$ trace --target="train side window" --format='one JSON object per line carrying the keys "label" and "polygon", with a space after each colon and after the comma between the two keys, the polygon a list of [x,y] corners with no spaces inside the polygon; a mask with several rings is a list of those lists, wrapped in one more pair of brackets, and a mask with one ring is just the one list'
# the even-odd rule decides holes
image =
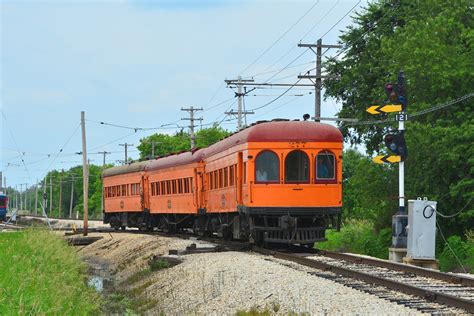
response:
{"label": "train side window", "polygon": [[192,181],[191,179],[193,178],[185,178],[187,179],[188,187],[188,193],[192,193],[193,189],[192,188]]}
{"label": "train side window", "polygon": [[335,155],[328,151],[321,151],[316,157],[316,180],[335,180],[336,169],[335,160]]}
{"label": "train side window", "polygon": [[212,174],[211,172],[207,174],[208,176],[208,180],[207,178],[208,182],[209,188],[211,191],[213,188],[213,181]]}
{"label": "train side window", "polygon": [[234,186],[234,165],[233,165],[229,167],[229,186]]}
{"label": "train side window", "polygon": [[181,194],[183,193],[183,180],[185,179],[178,179],[178,193]]}
{"label": "train side window", "polygon": [[279,167],[280,165],[278,156],[272,151],[264,150],[259,153],[255,161],[255,183],[279,183]]}
{"label": "train side window", "polygon": [[156,195],[155,187],[155,183],[151,183],[151,195],[154,196]]}
{"label": "train side window", "polygon": [[288,154],[285,160],[285,182],[294,183],[309,183],[309,161],[308,157],[306,153],[300,150],[294,150]]}
{"label": "train side window", "polygon": [[126,196],[127,195],[126,192],[127,194],[126,189],[126,185],[122,185],[122,196]]}
{"label": "train side window", "polygon": [[218,173],[216,169],[215,171],[213,171],[214,187],[214,189],[217,189],[218,187]]}
{"label": "train side window", "polygon": [[243,165],[243,172],[242,170],[243,176],[243,184],[246,184],[247,182],[247,162],[244,162]]}
{"label": "train side window", "polygon": [[161,195],[166,195],[165,181],[164,183],[164,181],[160,181]]}
{"label": "train side window", "polygon": [[227,167],[223,169],[223,175],[224,181],[223,185],[224,187],[228,187],[228,181],[229,183],[228,178],[228,169]]}

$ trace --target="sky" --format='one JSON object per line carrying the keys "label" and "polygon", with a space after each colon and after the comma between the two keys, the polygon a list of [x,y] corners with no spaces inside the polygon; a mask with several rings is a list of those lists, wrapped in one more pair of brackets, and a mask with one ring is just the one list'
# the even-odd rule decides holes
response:
{"label": "sky", "polygon": [[[217,122],[230,131],[236,130],[236,119],[223,113],[237,108],[233,90],[225,86],[224,79],[253,78],[255,82],[296,83],[298,74],[314,69],[315,53],[305,48],[297,48],[298,43],[315,43],[321,36],[324,44],[336,44],[341,31],[351,24],[351,17],[367,5],[366,1],[349,0],[283,1],[216,1],[170,1],[12,1],[0,0],[0,98],[1,116],[0,168],[9,186],[33,185],[51,170],[67,169],[82,163],[81,150],[80,112],[85,110],[88,159],[91,164],[102,165],[102,156],[98,152],[107,151],[106,162],[118,164],[125,157],[123,143],[138,145],[140,139],[157,132],[172,133],[188,126],[188,113],[180,110],[191,106],[205,109],[196,113],[205,127]],[[247,123],[278,118],[301,119],[304,113],[314,114],[314,93],[310,87],[296,87],[282,97],[247,116]],[[284,89],[255,89],[245,99],[245,108],[249,110],[263,106],[283,93]],[[329,98],[322,103],[322,117],[334,117],[342,105]],[[138,150],[131,145],[128,156],[137,160]],[[135,128],[158,128],[150,130],[136,130],[103,124],[99,122]],[[325,56],[336,55],[338,49],[331,49]]]}

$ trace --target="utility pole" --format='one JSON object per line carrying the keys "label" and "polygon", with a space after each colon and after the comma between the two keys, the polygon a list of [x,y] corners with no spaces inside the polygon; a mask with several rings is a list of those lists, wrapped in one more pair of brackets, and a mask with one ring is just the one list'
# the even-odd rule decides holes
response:
{"label": "utility pole", "polygon": [[35,194],[35,203],[34,214],[37,215],[38,194],[38,179],[36,179]]}
{"label": "utility pole", "polygon": [[240,75],[236,80],[225,80],[228,86],[229,85],[236,85],[237,87],[237,91],[235,95],[238,99],[238,107],[237,112],[233,111],[234,110],[230,111],[224,113],[230,115],[237,115],[238,123],[238,130],[240,130],[244,127],[242,121],[242,117],[244,116],[246,122],[246,115],[249,114],[254,114],[254,112],[252,111],[245,111],[242,106],[243,104],[243,100],[244,96],[249,92],[246,92],[242,93],[242,86],[246,84],[247,83],[253,83],[254,81],[253,79],[243,80],[242,79]]}
{"label": "utility pole", "polygon": [[74,193],[74,179],[76,178],[72,177],[71,190],[70,206],[69,211],[69,217],[71,220],[72,216],[73,203]]}
{"label": "utility pole", "polygon": [[190,122],[190,127],[189,125],[190,130],[191,142],[191,149],[194,149],[195,147],[195,135],[194,131],[195,125],[194,121],[201,121],[203,120],[202,116],[201,118],[196,118],[194,117],[194,113],[198,111],[202,111],[204,109],[200,108],[195,108],[192,106],[189,108],[181,108],[181,111],[185,111],[190,113],[190,117],[188,118],[183,118],[180,120],[189,120]]}
{"label": "utility pole", "polygon": [[[316,55],[316,75],[299,75],[298,78],[301,79],[310,79],[314,83],[315,91],[315,113],[314,120],[319,122],[321,117],[321,102],[322,80],[324,78],[336,78],[333,76],[322,75],[322,48],[328,48],[326,49],[335,48],[342,48],[342,45],[322,45],[322,39],[318,39],[316,44],[298,44],[298,47],[303,47],[310,48]],[[316,51],[312,49],[316,47]],[[311,79],[315,79],[314,81]]]}
{"label": "utility pole", "polygon": [[28,191],[28,184],[26,183],[25,182],[24,198],[24,208],[27,212],[28,210],[28,205],[27,203],[28,199],[27,201]]}
{"label": "utility pole", "polygon": [[19,186],[15,185],[15,191],[14,193],[15,201],[14,205],[16,210],[18,210],[18,187]]}
{"label": "utility pole", "polygon": [[[83,199],[84,209],[84,221],[83,228],[84,226],[84,231],[83,235],[86,236],[88,235],[88,182],[89,174],[87,156],[86,140],[85,121],[85,112],[81,110],[81,118],[82,140],[82,145],[83,167],[83,195],[84,201]],[[125,146],[125,159],[127,150]],[[124,145],[127,146],[127,144]]]}
{"label": "utility pole", "polygon": [[61,172],[60,176],[59,191],[59,202],[58,215],[58,219],[61,218],[62,199],[62,182],[64,173],[64,169],[62,169]]}
{"label": "utility pole", "polygon": [[53,189],[52,180],[52,171],[50,174],[50,213],[49,211],[50,217],[52,217],[53,209],[53,198],[52,187]]}
{"label": "utility pole", "polygon": [[111,152],[103,151],[102,152],[98,152],[98,154],[102,154],[103,156],[103,167],[105,167],[106,161],[106,156],[107,154],[111,154]]}
{"label": "utility pole", "polygon": [[[125,158],[124,163],[125,165],[128,161],[128,146],[135,146],[132,144],[125,143],[123,144],[119,144],[120,146],[124,146],[125,152]],[[104,155],[104,162],[105,160],[105,153]]]}

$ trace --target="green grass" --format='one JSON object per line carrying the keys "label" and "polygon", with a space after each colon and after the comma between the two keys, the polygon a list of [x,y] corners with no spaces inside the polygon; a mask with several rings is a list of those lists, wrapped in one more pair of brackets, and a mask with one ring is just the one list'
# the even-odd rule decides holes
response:
{"label": "green grass", "polygon": [[0,315],[28,315],[32,314],[63,315],[95,315],[101,313],[99,308],[101,301],[100,296],[91,288],[86,285],[87,269],[76,253],[74,248],[68,246],[62,238],[45,230],[28,230],[23,232],[5,233],[0,233]]}

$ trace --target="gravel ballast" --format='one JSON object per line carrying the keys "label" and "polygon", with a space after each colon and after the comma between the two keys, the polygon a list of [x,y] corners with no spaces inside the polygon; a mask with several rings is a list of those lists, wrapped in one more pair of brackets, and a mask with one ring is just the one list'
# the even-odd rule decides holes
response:
{"label": "gravel ballast", "polygon": [[[233,315],[238,311],[248,311],[252,309],[265,310],[275,314],[301,313],[310,314],[368,314],[415,315],[421,312],[402,306],[308,273],[310,269],[299,265],[249,252],[224,252],[214,253],[189,254],[177,257],[183,262],[173,267],[153,272],[131,287],[143,287],[143,295],[158,302],[147,313],[158,314],[162,312],[167,315],[195,314],[204,315]],[[117,284],[122,282],[138,271],[147,267],[147,260],[154,255],[167,255],[170,249],[182,250],[193,242],[199,247],[209,247],[208,243],[159,236],[128,234],[102,234],[103,239],[83,248],[80,252],[87,258],[95,258],[107,262]]]}

